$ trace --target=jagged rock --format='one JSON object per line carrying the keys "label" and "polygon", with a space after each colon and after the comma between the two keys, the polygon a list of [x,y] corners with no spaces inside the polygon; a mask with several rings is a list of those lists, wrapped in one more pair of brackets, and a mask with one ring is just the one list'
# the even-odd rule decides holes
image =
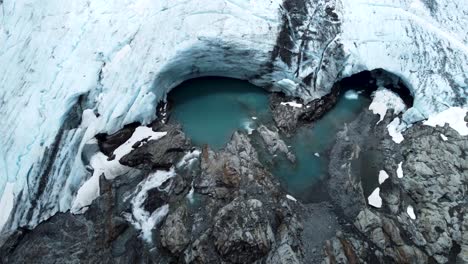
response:
{"label": "jagged rock", "polygon": [[297,160],[296,159],[295,155],[291,152],[286,144],[281,138],[278,132],[276,129],[272,130],[268,129],[265,125],[261,125],[257,130],[265,143],[269,152],[271,155],[280,154],[285,154],[288,159],[293,163]]}
{"label": "jagged rock", "polygon": [[163,225],[162,225],[160,234],[161,238],[161,242],[162,246],[168,249],[171,253],[175,254],[179,253],[183,251],[190,241],[190,235],[187,229],[187,209],[183,204],[172,213],[168,215]]}
{"label": "jagged rock", "polygon": [[215,246],[222,257],[226,260],[233,263],[251,263],[259,259],[268,254],[275,240],[274,234],[268,218],[267,218],[261,201],[254,199],[244,200],[239,198],[224,207],[219,211],[214,220],[213,234]]}
{"label": "jagged rock", "polygon": [[160,132],[167,132],[167,135],[157,140],[151,140],[145,144],[133,150],[128,154],[119,159],[121,164],[132,167],[152,169],[168,169],[178,161],[184,154],[186,150],[190,149],[190,145],[184,134],[181,130],[179,126],[166,125]]}
{"label": "jagged rock", "polygon": [[217,153],[207,148],[204,148],[201,155],[201,173],[194,181],[194,188],[203,193],[219,198],[236,197],[240,189],[246,190],[253,189],[258,191],[266,189],[277,191],[277,182],[273,183],[271,174],[263,168],[258,160],[258,156],[249,139],[246,135],[236,132],[232,136],[231,140],[223,150]]}
{"label": "jagged rock", "polygon": [[111,157],[114,151],[131,137],[135,130],[140,124],[138,123],[133,123],[125,126],[125,127],[111,135],[105,134],[100,134],[96,135],[98,142],[99,148],[101,152],[110,157]]}
{"label": "jagged rock", "polygon": [[286,104],[280,104],[290,100],[295,101],[299,100],[298,98],[294,98],[288,97],[283,96],[278,93],[273,93],[270,98],[270,108],[272,112],[274,120],[277,126],[280,130],[288,135],[292,134],[295,130],[297,126],[299,120],[299,116],[301,115],[304,110],[302,108],[304,107],[296,107]]}

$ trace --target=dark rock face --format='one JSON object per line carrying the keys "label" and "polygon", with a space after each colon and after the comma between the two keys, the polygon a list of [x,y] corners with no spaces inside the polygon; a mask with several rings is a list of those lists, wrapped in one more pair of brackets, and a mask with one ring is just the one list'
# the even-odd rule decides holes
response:
{"label": "dark rock face", "polygon": [[141,146],[134,146],[137,148],[121,158],[120,163],[126,166],[149,169],[168,169],[182,157],[185,151],[190,149],[190,145],[184,134],[180,129],[180,127],[165,126],[160,130],[167,132],[167,135],[158,140],[151,140]]}
{"label": "dark rock face", "polygon": [[323,96],[322,98],[316,99],[300,107],[295,107],[285,104],[280,104],[284,102],[295,101],[299,103],[303,103],[300,99],[286,96],[276,93],[272,94],[270,98],[270,108],[273,113],[273,117],[276,125],[279,129],[287,135],[292,135],[295,131],[297,126],[306,123],[311,123],[319,119],[332,108],[337,102],[341,86],[337,83],[328,95]]}
{"label": "dark rock face", "polygon": [[130,138],[135,130],[140,124],[138,123],[134,123],[126,126],[122,129],[112,135],[102,134],[95,135],[98,140],[98,144],[101,151],[101,152],[110,157],[111,157],[113,153],[116,149]]}
{"label": "dark rock face", "polygon": [[[382,130],[393,117],[389,115],[378,125],[359,136],[370,137],[375,140],[367,142],[365,147],[356,140],[358,136],[354,134],[355,126],[368,119],[364,112],[359,119],[350,124],[340,136],[346,139],[338,141],[332,156],[337,162],[335,167],[331,161],[331,173],[336,172],[329,183],[335,202],[340,205],[346,217],[353,221],[357,231],[341,233],[326,244],[326,263],[350,263],[363,262],[422,263],[466,263],[467,250],[465,233],[466,227],[466,186],[463,182],[468,180],[466,153],[468,149],[468,139],[447,126],[434,128],[419,124],[414,126],[404,133],[405,140],[399,146],[386,137]],[[391,176],[380,186],[383,205],[380,209],[366,206],[365,197],[360,195],[359,186],[360,182],[355,170],[347,170],[346,167],[352,167],[352,160],[356,155],[357,145],[361,152],[366,148],[378,148],[381,155],[378,159],[378,166]],[[401,161],[404,177],[397,178],[397,165]],[[416,219],[411,219],[407,212],[409,205],[414,208]],[[339,160],[345,166],[340,172]],[[444,135],[449,139],[445,142],[439,134]],[[355,202],[348,203],[345,197]]]}
{"label": "dark rock face", "polygon": [[251,263],[264,256],[269,252],[274,242],[274,236],[272,228],[267,218],[262,216],[265,214],[262,202],[256,199],[243,200],[242,198],[238,198],[221,209],[218,213],[214,220],[215,222],[213,230],[214,244],[217,250],[224,259],[233,263]]}
{"label": "dark rock face", "polygon": [[[280,259],[284,256],[288,260],[299,261],[302,257],[299,237],[301,226],[290,206],[291,201],[287,200],[279,188],[279,184],[273,176],[263,168],[258,160],[256,152],[247,136],[239,133],[235,133],[225,149],[217,153],[205,148],[201,155],[201,174],[195,178],[194,187],[197,192],[204,195],[200,197],[204,205],[201,211],[197,211],[195,218],[205,222],[192,226],[192,234],[200,234],[196,240],[185,250],[185,262],[207,263],[224,261],[230,263],[250,263],[257,261],[273,260],[277,263],[289,263]],[[287,254],[279,256],[279,251]]]}
{"label": "dark rock face", "polygon": [[189,231],[187,229],[187,222],[188,220],[187,209],[184,204],[176,209],[173,213],[169,215],[161,228],[160,236],[161,238],[161,245],[169,250],[173,254],[177,254],[182,252],[186,247],[190,241]]}

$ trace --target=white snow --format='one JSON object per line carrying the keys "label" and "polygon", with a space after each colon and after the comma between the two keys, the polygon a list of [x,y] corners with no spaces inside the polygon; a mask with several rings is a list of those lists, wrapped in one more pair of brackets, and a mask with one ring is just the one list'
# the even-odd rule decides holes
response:
{"label": "white snow", "polygon": [[444,134],[440,134],[440,136],[443,141],[447,141],[448,139]]}
{"label": "white snow", "polygon": [[198,159],[201,152],[200,150],[196,149],[197,150],[189,151],[182,157],[182,158],[179,162],[176,167],[178,168],[189,167]]}
{"label": "white snow", "polygon": [[377,114],[381,117],[377,124],[383,120],[388,109],[393,109],[395,114],[398,114],[403,112],[407,109],[402,99],[395,93],[390,90],[381,87],[376,91],[372,94],[373,100],[369,107],[369,109],[375,114]]}
{"label": "white snow", "polygon": [[392,137],[393,141],[399,144],[400,143],[404,140],[404,138],[401,132],[402,132],[405,127],[400,124],[400,120],[397,116],[387,127],[389,134]]}
{"label": "white snow", "polygon": [[430,116],[427,120],[423,122],[424,125],[433,126],[431,127],[439,126],[443,126],[447,123],[452,128],[457,131],[460,135],[464,136],[468,135],[468,129],[467,124],[464,120],[468,110],[468,108],[455,107],[451,107],[437,114]]}
{"label": "white snow", "polygon": [[373,206],[377,208],[381,208],[382,204],[382,200],[380,196],[380,189],[378,186],[371,194],[368,198],[368,201],[369,205]]}
{"label": "white snow", "polygon": [[346,99],[351,100],[357,100],[359,98],[359,94],[354,90],[350,90],[346,91],[345,95],[344,95]]}
{"label": "white snow", "polygon": [[286,198],[295,202],[297,202],[297,199],[296,199],[292,196],[288,194],[287,193]]}
{"label": "white snow", "polygon": [[397,172],[397,177],[399,178],[403,178],[404,175],[403,174],[402,163],[404,162],[400,162],[398,165]]}
{"label": "white snow", "polygon": [[407,208],[407,213],[411,219],[415,220],[416,219],[416,215],[415,215],[413,206],[409,205]]}
{"label": "white snow", "polygon": [[71,208],[71,212],[76,214],[85,212],[87,208],[99,195],[100,190],[99,185],[99,179],[102,174],[106,179],[111,180],[118,176],[123,174],[131,169],[119,163],[119,161],[122,157],[131,152],[132,147],[135,143],[144,139],[151,140],[155,140],[159,139],[167,134],[167,132],[154,132],[151,127],[141,126],[136,128],[131,137],[114,151],[115,158],[109,161],[107,156],[101,152],[96,153],[91,159],[90,164],[94,171],[91,177],[80,187],[72,204]]}
{"label": "white snow", "polygon": [[13,208],[14,198],[14,183],[8,182],[7,182],[0,200],[0,233],[8,220],[10,213]]}
{"label": "white snow", "polygon": [[379,184],[382,184],[385,180],[389,178],[389,176],[384,170],[380,170],[379,173],[378,180]]}
{"label": "white snow", "polygon": [[167,214],[169,210],[169,206],[167,204],[160,207],[151,213],[144,209],[144,203],[148,195],[148,191],[152,189],[160,187],[165,181],[175,176],[174,167],[169,171],[158,171],[149,175],[145,180],[138,185],[139,192],[136,195],[132,200],[132,214],[131,218],[127,216],[127,220],[133,224],[136,229],[141,230],[141,234],[143,239],[149,243],[152,243],[152,231],[160,222]]}
{"label": "white snow", "polygon": [[302,108],[303,106],[302,104],[298,103],[295,101],[292,101],[288,102],[281,102],[281,105],[285,105],[297,108]]}

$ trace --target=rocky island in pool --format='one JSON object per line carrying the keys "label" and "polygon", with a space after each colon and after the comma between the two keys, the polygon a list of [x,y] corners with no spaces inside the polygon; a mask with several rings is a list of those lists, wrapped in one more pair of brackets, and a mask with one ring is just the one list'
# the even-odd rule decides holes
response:
{"label": "rocky island in pool", "polygon": [[183,0],[118,0],[114,1],[0,0],[0,263],[468,263],[468,6],[464,0]]}

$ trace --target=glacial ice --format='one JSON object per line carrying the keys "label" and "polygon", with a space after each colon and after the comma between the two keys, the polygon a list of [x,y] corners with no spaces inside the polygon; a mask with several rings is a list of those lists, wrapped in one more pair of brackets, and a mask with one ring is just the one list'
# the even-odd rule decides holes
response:
{"label": "glacial ice", "polygon": [[381,87],[376,91],[372,94],[373,100],[369,107],[370,110],[375,114],[379,115],[380,119],[377,124],[383,120],[388,109],[393,109],[396,115],[405,111],[406,110],[406,106],[401,98],[395,93],[385,88]]}
{"label": "glacial ice", "polygon": [[[293,52],[290,64],[278,59],[271,61],[284,13],[283,0],[242,1],[238,0],[158,0],[74,1],[70,5],[58,0],[37,1],[31,0],[2,1],[0,16],[0,61],[5,62],[0,64],[0,116],[0,196],[4,207],[3,197],[15,197],[15,206],[6,224],[6,230],[22,226],[32,227],[59,211],[69,211],[80,189],[89,178],[82,157],[91,139],[98,133],[113,133],[124,125],[138,121],[145,125],[156,117],[155,106],[160,99],[164,100],[168,91],[186,79],[200,76],[215,75],[245,79],[259,85],[300,97],[306,102],[327,94],[337,80],[365,70],[383,69],[400,77],[410,89],[415,100],[413,106],[404,113],[401,123],[420,121],[452,107],[467,108],[468,53],[466,28],[468,7],[463,0],[433,0],[439,4],[437,10],[431,10],[418,0],[385,0],[377,2],[352,0],[334,1],[309,1],[308,6],[309,22],[292,34]],[[299,42],[306,31],[324,34],[302,47]],[[315,11],[324,14],[331,8],[337,16],[336,22],[325,15],[313,16]],[[311,86],[304,85],[303,79],[312,74]],[[47,192],[40,188],[40,179],[46,179]],[[330,30],[335,24],[337,31]]]}

